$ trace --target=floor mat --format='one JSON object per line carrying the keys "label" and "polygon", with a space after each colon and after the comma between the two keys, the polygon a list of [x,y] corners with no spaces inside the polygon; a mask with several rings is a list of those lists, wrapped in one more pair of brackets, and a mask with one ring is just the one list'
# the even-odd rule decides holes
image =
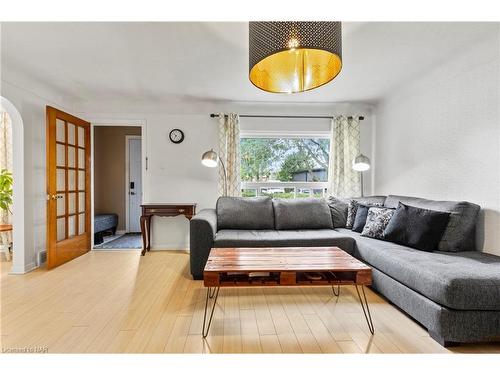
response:
{"label": "floor mat", "polygon": [[98,245],[94,246],[94,249],[142,249],[142,238],[141,234],[132,233],[124,234],[124,235],[105,243]]}

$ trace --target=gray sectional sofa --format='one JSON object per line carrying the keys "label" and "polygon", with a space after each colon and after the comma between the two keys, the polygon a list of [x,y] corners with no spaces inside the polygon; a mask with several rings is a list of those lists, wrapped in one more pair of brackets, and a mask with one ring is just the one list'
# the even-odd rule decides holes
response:
{"label": "gray sectional sofa", "polygon": [[413,206],[451,213],[448,224],[435,252],[425,252],[386,241],[365,237],[346,228],[335,228],[330,209],[325,200],[318,199],[274,200],[266,197],[252,198],[219,198],[216,209],[203,210],[190,221],[190,267],[194,279],[202,279],[204,266],[212,247],[236,247],[337,246],[371,266],[373,270],[373,288],[428,329],[431,336],[442,345],[450,345],[455,343],[500,340],[500,257],[476,251],[475,244],[475,230],[479,206],[466,202],[433,201],[424,199],[391,195],[359,198],[363,202],[376,203],[395,208],[399,202]]}

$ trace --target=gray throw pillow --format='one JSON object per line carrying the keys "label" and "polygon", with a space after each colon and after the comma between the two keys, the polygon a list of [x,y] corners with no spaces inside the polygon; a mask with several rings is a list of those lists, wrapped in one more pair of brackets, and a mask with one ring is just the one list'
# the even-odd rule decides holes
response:
{"label": "gray throw pillow", "polygon": [[384,239],[384,231],[393,215],[395,210],[391,208],[374,207],[370,207],[368,211],[366,222],[364,227],[361,233],[362,236],[375,238],[380,239]]}
{"label": "gray throw pillow", "polygon": [[383,205],[379,203],[370,203],[370,204],[358,202],[358,204],[355,217],[354,222],[352,226],[352,230],[361,233],[366,223],[368,212],[370,207],[380,207]]}
{"label": "gray throw pillow", "polygon": [[362,198],[350,199],[348,202],[348,207],[346,223],[345,228],[352,229],[356,218],[357,210],[359,205],[372,206],[380,206],[384,205],[380,202],[374,201],[371,196],[370,197]]}
{"label": "gray throw pillow", "polygon": [[326,197],[326,201],[330,209],[334,227],[338,228],[342,228],[346,227],[348,210],[348,202],[339,198],[332,196]]}

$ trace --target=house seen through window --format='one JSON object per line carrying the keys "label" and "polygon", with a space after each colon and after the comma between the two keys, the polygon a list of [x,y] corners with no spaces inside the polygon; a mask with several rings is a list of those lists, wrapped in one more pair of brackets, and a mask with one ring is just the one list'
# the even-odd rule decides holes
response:
{"label": "house seen through window", "polygon": [[269,196],[276,198],[292,198],[323,197],[328,179],[328,167],[330,142],[328,138],[262,138],[242,137],[240,142],[241,150],[241,165],[242,197]]}

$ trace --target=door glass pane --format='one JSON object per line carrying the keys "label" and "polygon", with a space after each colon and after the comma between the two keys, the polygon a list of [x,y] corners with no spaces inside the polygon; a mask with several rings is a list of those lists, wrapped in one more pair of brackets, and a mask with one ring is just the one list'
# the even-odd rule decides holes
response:
{"label": "door glass pane", "polygon": [[81,212],[85,211],[85,193],[79,193],[78,196],[79,201],[79,205],[78,208],[79,212]]}
{"label": "door glass pane", "polygon": [[85,172],[83,171],[78,171],[78,189],[81,190],[85,190]]}
{"label": "door glass pane", "polygon": [[79,148],[78,151],[78,168],[84,169],[85,167],[85,150]]}
{"label": "door glass pane", "polygon": [[68,190],[75,190],[76,188],[76,174],[75,170],[68,170]]}
{"label": "door glass pane", "polygon": [[65,218],[59,218],[61,219],[57,219],[57,241],[60,241],[65,239]]}
{"label": "door glass pane", "polygon": [[76,193],[70,193],[68,196],[68,212],[69,214],[73,214],[75,213],[76,199]]}
{"label": "door glass pane", "polygon": [[75,148],[76,147],[68,146],[68,167],[75,167]]}
{"label": "door glass pane", "polygon": [[78,145],[82,147],[85,147],[85,129],[82,127],[78,126]]}
{"label": "door glass pane", "polygon": [[65,142],[65,125],[64,121],[57,119],[56,120],[56,140],[60,142]]}
{"label": "door glass pane", "polygon": [[62,196],[64,198],[60,198],[56,200],[57,210],[57,216],[65,215],[65,194],[58,194],[58,196]]}
{"label": "door glass pane", "polygon": [[68,144],[70,144],[74,145],[75,143],[75,125],[70,123],[67,124],[68,128]]}
{"label": "door glass pane", "polygon": [[65,170],[63,169],[57,169],[57,178],[56,189],[57,191],[61,191],[65,190],[65,185],[66,187],[65,180]]}
{"label": "door glass pane", "polygon": [[79,235],[85,233],[85,214],[83,213],[79,215],[79,229],[78,233]]}
{"label": "door glass pane", "polygon": [[65,157],[65,147],[64,145],[56,144],[56,158],[57,166],[66,166]]}
{"label": "door glass pane", "polygon": [[76,223],[76,216],[69,216],[68,219],[68,237],[70,237],[74,236],[76,232],[76,227],[75,229]]}

